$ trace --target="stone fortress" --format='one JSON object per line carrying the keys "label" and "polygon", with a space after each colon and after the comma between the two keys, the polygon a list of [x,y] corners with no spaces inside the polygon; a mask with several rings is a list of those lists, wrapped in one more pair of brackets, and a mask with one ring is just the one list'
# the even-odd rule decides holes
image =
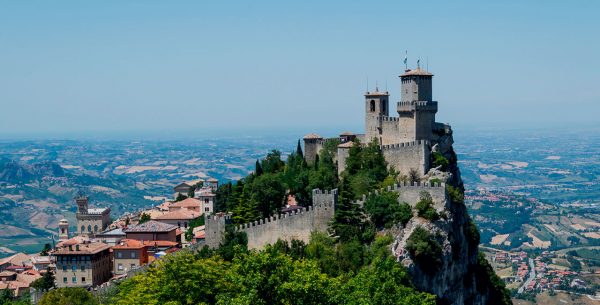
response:
{"label": "stone fortress", "polygon": [[356,137],[364,146],[376,139],[381,147],[383,153],[388,165],[404,175],[408,175],[411,170],[416,171],[421,175],[426,175],[430,168],[430,158],[432,151],[447,150],[452,144],[451,129],[449,125],[435,122],[435,115],[438,109],[438,102],[432,99],[432,74],[418,67],[414,70],[407,69],[404,74],[400,75],[401,83],[401,99],[396,106],[397,117],[389,115],[389,93],[377,90],[364,93],[365,129],[365,134],[355,134],[347,131],[334,138],[324,138],[314,133],[304,136],[305,156],[308,163],[314,162],[319,152],[328,141],[340,141],[335,157],[338,165],[338,172],[341,173],[345,167],[345,161]]}
{"label": "stone fortress", "polygon": [[[439,177],[440,172],[431,168],[431,156],[434,151],[447,155],[452,153],[452,131],[449,125],[435,122],[435,115],[438,109],[438,103],[432,100],[432,74],[418,67],[415,71],[407,69],[401,76],[401,100],[397,104],[398,117],[389,116],[389,93],[377,90],[365,93],[365,134],[355,134],[347,131],[334,138],[323,138],[316,134],[309,134],[304,137],[304,152],[307,163],[314,163],[319,153],[328,142],[339,143],[334,158],[337,163],[339,174],[343,171],[351,147],[355,144],[354,140],[358,139],[363,146],[377,139],[388,165],[404,175],[416,171],[423,182],[435,177],[445,182],[447,177]],[[338,197],[337,190],[327,191],[313,190],[312,206],[277,215],[235,227],[237,231],[245,232],[248,237],[248,247],[252,249],[261,249],[267,244],[273,244],[279,239],[290,241],[296,239],[308,242],[311,232],[316,231],[325,232],[334,215]],[[423,192],[430,193],[436,210],[444,210],[449,204],[445,183],[405,182],[387,189],[399,193],[399,201],[409,203],[413,208],[419,200]],[[214,215],[205,215],[205,243],[212,248],[219,247],[226,226],[232,223],[231,215],[222,213]],[[362,205],[367,197],[366,193],[361,200],[356,200],[355,204]]]}

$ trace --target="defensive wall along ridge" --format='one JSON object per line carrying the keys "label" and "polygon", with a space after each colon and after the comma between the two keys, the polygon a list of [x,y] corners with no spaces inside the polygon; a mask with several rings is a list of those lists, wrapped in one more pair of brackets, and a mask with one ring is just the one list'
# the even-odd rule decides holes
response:
{"label": "defensive wall along ridge", "polygon": [[[295,239],[309,242],[310,236],[313,231],[326,232],[329,224],[333,218],[338,200],[338,190],[322,191],[315,189],[313,193],[312,206],[306,207],[286,213],[276,215],[249,223],[234,226],[235,231],[245,232],[248,238],[248,249],[262,249],[268,244],[274,244],[278,239],[289,241]],[[420,199],[422,192],[430,193],[437,211],[444,208],[448,202],[444,183],[435,184],[423,183],[404,183],[388,187],[384,190],[399,193],[398,202],[405,202],[414,207]],[[205,244],[212,248],[217,248],[221,242],[227,225],[232,225],[231,214],[205,215]],[[376,190],[375,192],[363,195],[362,199],[356,201],[353,203],[362,206],[369,195],[381,192]]]}
{"label": "defensive wall along ridge", "polygon": [[[322,191],[315,189],[313,192],[312,206],[306,207],[286,213],[276,215],[249,223],[239,225],[234,227],[236,231],[245,232],[248,238],[248,248],[253,249],[261,249],[268,244],[274,244],[278,239],[289,241],[293,239],[301,240],[305,242],[309,241],[310,236],[313,231],[325,232],[334,215],[338,197],[337,189],[329,191]],[[210,248],[217,248],[220,244],[227,225],[231,225],[231,215],[207,215],[205,219],[205,242]]]}
{"label": "defensive wall along ridge", "polygon": [[416,204],[420,199],[422,191],[430,194],[434,203],[434,208],[437,210],[441,210],[446,206],[448,202],[445,183],[411,183],[405,182],[401,184],[397,184],[393,186],[389,186],[385,189],[379,191],[375,191],[368,194],[364,194],[361,199],[354,201],[354,204],[360,205],[362,207],[369,195],[378,194],[383,191],[389,191],[398,193],[398,201],[408,203],[411,207],[415,207]]}

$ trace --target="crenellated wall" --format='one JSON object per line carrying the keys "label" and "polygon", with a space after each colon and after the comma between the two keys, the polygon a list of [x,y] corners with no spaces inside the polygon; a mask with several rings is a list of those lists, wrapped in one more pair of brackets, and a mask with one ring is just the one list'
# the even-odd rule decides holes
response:
{"label": "crenellated wall", "polygon": [[389,166],[392,167],[404,175],[408,175],[411,169],[414,169],[418,171],[420,175],[424,175],[429,170],[430,164],[430,142],[425,140],[418,140],[416,141],[386,145],[382,145],[382,152]]}
{"label": "crenellated wall", "polygon": [[[424,191],[430,194],[434,202],[434,207],[438,210],[442,210],[448,203],[446,192],[445,183],[436,184],[422,183],[405,183],[387,187],[386,191],[391,191],[399,193],[398,201],[407,203],[413,208],[420,199],[421,193]],[[363,195],[362,199],[356,201],[353,203],[361,206],[362,207],[367,197],[372,194],[371,193]],[[378,194],[380,192],[375,190],[374,194]]]}
{"label": "crenellated wall", "polygon": [[399,126],[399,117],[379,117],[381,129],[380,144],[386,145],[398,142],[398,134],[400,133]]}
{"label": "crenellated wall", "polygon": [[[310,234],[314,231],[326,231],[329,223],[333,218],[338,196],[337,190],[327,191],[322,191],[314,189],[313,192],[313,205],[309,207],[282,214],[275,215],[271,217],[240,225],[235,227],[238,231],[246,232],[248,239],[248,248],[253,249],[261,249],[268,244],[274,244],[278,239],[290,241],[293,239],[309,242]],[[206,217],[205,226],[205,241],[208,246],[212,248],[218,247],[220,243],[225,230],[225,226],[231,222],[231,215],[211,215]]]}

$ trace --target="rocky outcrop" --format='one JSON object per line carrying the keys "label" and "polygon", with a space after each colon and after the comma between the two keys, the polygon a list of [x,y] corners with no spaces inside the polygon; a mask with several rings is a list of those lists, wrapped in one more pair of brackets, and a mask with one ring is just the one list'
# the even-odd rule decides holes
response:
{"label": "rocky outcrop", "polygon": [[[438,145],[433,148],[443,154],[449,161],[448,171],[442,171],[438,168],[430,171],[425,178],[430,181],[436,179],[446,183],[447,187],[447,194],[445,202],[437,202],[433,205],[440,217],[436,220],[429,220],[415,215],[406,225],[398,230],[391,249],[399,262],[406,266],[412,277],[413,283],[417,289],[434,294],[439,298],[441,304],[451,304],[456,305],[503,304],[491,299],[494,287],[489,287],[490,279],[482,279],[482,267],[478,255],[479,233],[470,218],[462,199],[463,191],[463,185],[452,144],[451,133],[440,138],[442,145]],[[409,251],[407,246],[409,239],[418,227],[426,230],[436,247],[442,250],[437,252],[435,259],[419,260]]]}

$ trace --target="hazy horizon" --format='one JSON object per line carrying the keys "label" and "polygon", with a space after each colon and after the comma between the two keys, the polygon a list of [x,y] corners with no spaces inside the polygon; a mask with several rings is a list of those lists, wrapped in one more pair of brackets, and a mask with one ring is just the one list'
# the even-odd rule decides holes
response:
{"label": "hazy horizon", "polygon": [[381,90],[389,89],[392,109],[399,98],[399,76],[404,68],[403,61],[407,49],[409,67],[414,68],[419,57],[422,66],[434,73],[433,94],[439,105],[437,121],[449,123],[456,128],[597,128],[600,103],[600,42],[597,38],[599,2],[513,1],[499,3],[457,2],[400,3],[383,1],[361,4],[342,2],[317,2],[285,3],[264,1],[248,3],[200,3],[188,1],[174,3],[105,1],[101,3],[62,2],[2,2],[0,9],[0,138],[45,137],[144,134],[234,134],[273,129],[324,133],[348,130],[360,133],[364,130],[363,93],[377,84]]}

